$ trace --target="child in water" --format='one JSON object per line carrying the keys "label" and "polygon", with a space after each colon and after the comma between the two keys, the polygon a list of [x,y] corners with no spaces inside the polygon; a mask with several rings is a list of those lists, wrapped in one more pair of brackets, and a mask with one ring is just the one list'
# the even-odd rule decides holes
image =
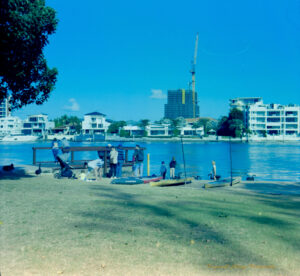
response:
{"label": "child in water", "polygon": [[165,179],[167,171],[167,169],[164,161],[162,161],[160,169],[161,177],[162,175],[163,179]]}

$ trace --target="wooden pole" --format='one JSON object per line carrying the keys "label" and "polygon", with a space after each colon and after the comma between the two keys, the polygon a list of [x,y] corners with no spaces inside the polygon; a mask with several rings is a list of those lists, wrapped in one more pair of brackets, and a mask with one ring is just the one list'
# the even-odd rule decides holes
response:
{"label": "wooden pole", "polygon": [[106,177],[107,171],[107,152],[105,149],[104,156],[104,177]]}
{"label": "wooden pole", "polygon": [[185,157],[184,153],[183,140],[181,135],[181,139],[182,151],[183,157],[184,167],[185,181],[185,185],[186,183],[186,170]]}
{"label": "wooden pole", "polygon": [[71,151],[71,163],[75,162],[74,161],[74,151]]}
{"label": "wooden pole", "polygon": [[36,165],[36,148],[33,148],[33,165]]}
{"label": "wooden pole", "polygon": [[147,175],[150,176],[150,155],[148,152],[147,157]]}
{"label": "wooden pole", "polygon": [[232,186],[232,178],[233,180],[232,173],[232,156],[231,141],[231,136],[229,136],[229,147],[230,161],[230,167],[231,181],[230,186]]}

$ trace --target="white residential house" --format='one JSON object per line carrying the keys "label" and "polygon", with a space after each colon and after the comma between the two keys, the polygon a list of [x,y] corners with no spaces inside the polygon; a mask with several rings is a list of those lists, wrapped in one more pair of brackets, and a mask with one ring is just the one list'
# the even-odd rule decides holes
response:
{"label": "white residential house", "polygon": [[106,115],[103,114],[98,112],[91,112],[93,113],[88,113],[84,115],[84,119],[82,122],[82,134],[87,134],[91,135],[96,134],[102,134],[106,133],[110,124],[110,123],[106,121]]}
{"label": "white residential house", "polygon": [[21,134],[22,126],[22,121],[19,117],[13,116],[7,116],[9,117],[0,118],[0,136],[3,136],[13,134],[11,135],[17,134]]}
{"label": "white residential house", "polygon": [[191,124],[187,124],[187,125],[180,128],[179,129],[180,131],[180,135],[185,136],[200,136],[200,137],[204,136],[204,128],[205,127],[201,126],[197,128],[193,128]]}
{"label": "white residential house", "polygon": [[22,130],[22,134],[27,135],[45,136],[49,133],[50,129],[54,128],[54,122],[48,120],[48,115],[44,114],[39,114],[37,115],[31,115],[26,118],[23,123]]}
{"label": "white residential house", "polygon": [[172,136],[173,132],[173,131],[170,124],[148,124],[150,125],[146,126],[146,129],[148,137],[167,137]]}
{"label": "white residential house", "polygon": [[129,126],[124,126],[122,129],[128,133],[128,135],[133,137],[138,136],[142,136],[143,134],[143,129],[141,127],[133,125],[127,125]]}
{"label": "white residential house", "polygon": [[[292,104],[288,105],[274,104],[264,104],[261,98],[251,98],[254,99],[260,99],[253,103],[242,100],[245,99],[252,99],[250,98],[238,98],[238,108],[243,111],[246,126],[250,129],[253,134],[256,135],[261,136],[265,134],[274,136],[278,135],[287,136],[300,136],[300,106]],[[231,104],[235,103],[237,99],[231,100],[230,107],[237,107]]]}

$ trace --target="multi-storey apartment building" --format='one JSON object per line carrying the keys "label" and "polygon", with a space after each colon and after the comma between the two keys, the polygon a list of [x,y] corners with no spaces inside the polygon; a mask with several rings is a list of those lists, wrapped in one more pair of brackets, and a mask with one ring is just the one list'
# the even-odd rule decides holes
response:
{"label": "multi-storey apartment building", "polygon": [[97,112],[93,112],[84,115],[84,119],[82,123],[82,134],[87,134],[91,135],[98,134],[102,134],[106,133],[110,124],[111,123],[107,122],[104,114]]}
{"label": "multi-storey apartment building", "polygon": [[274,104],[264,104],[261,98],[239,98],[237,99],[230,100],[230,104],[231,108],[236,107],[243,111],[246,126],[250,129],[253,134],[260,135],[265,135],[263,134],[271,135],[300,136],[300,106],[292,104],[288,105]]}
{"label": "multi-storey apartment building", "polygon": [[9,103],[8,99],[4,99],[1,103],[0,101],[0,118],[4,118],[9,116],[10,115],[9,108]]}
{"label": "multi-storey apartment building", "polygon": [[20,118],[13,116],[7,116],[9,117],[0,118],[0,136],[3,136],[13,134],[21,134],[22,124],[22,122]]}
{"label": "multi-storey apartment building", "polygon": [[48,115],[44,114],[40,114],[36,115],[32,115],[25,119],[23,123],[22,134],[27,135],[31,135],[44,136],[48,134],[50,129],[54,128],[54,122],[49,121],[48,119]]}
{"label": "multi-storey apartment building", "polygon": [[[167,104],[165,104],[165,113],[164,117],[170,119],[175,119],[179,117],[188,118],[193,118],[193,97],[192,90],[179,89],[177,90],[169,90],[168,93]],[[197,103],[197,93],[195,93],[195,116],[199,118],[199,107]]]}

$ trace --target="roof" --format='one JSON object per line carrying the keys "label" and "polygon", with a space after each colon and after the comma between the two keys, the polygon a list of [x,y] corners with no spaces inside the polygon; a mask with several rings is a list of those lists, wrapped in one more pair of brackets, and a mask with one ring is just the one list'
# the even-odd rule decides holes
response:
{"label": "roof", "polygon": [[218,120],[208,117],[199,117],[195,118],[187,118],[185,119],[187,123],[192,123],[196,122],[201,119],[206,119],[212,121],[216,121]]}
{"label": "roof", "polygon": [[105,116],[107,115],[97,112],[93,112],[85,114],[87,116]]}

